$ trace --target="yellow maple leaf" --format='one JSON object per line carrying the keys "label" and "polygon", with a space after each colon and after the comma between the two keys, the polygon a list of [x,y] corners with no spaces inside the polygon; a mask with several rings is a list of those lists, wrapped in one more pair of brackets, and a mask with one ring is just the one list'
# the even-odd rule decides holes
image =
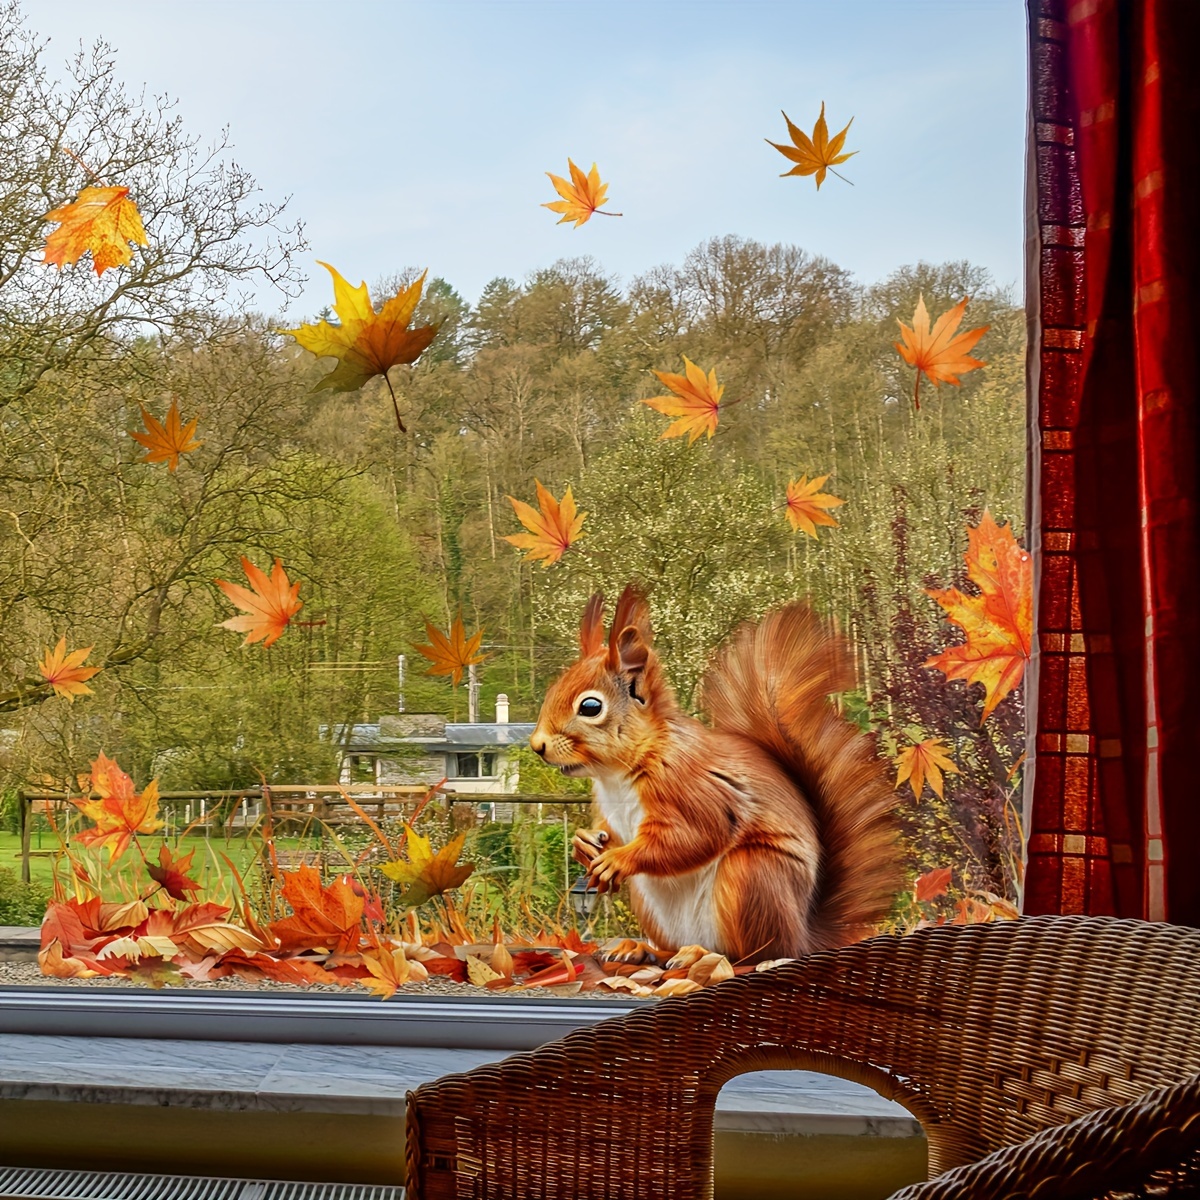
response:
{"label": "yellow maple leaf", "polygon": [[815,175],[818,191],[826,176],[826,172],[836,165],[840,164],[858,152],[841,153],[852,119],[842,131],[830,139],[825,116],[825,106],[823,101],[820,114],[815,124],[811,138],[791,122],[787,115],[783,113],[793,145],[782,145],[766,140],[792,162],[798,164],[780,177]]}
{"label": "yellow maple leaf", "polygon": [[324,320],[280,332],[292,336],[298,344],[320,357],[338,358],[338,365],[315,385],[313,390],[328,389],[340,392],[356,391],[377,374],[383,377],[391,395],[397,423],[401,432],[407,432],[387,373],[395,364],[412,364],[436,337],[442,323],[409,329],[427,272],[386,302],[376,314],[365,283],[352,287],[330,264],[319,262],[332,274],[335,297],[334,310],[341,324],[334,325]]}
{"label": "yellow maple leaf", "polygon": [[371,978],[360,979],[358,983],[383,999],[388,999],[411,978],[414,964],[409,961],[403,947],[392,948],[380,947],[376,950],[364,950],[361,955],[362,965],[370,972]]}
{"label": "yellow maple leaf", "polygon": [[[100,753],[92,765],[91,784],[99,799],[71,800],[96,826],[73,834],[73,839],[86,846],[108,846],[112,861],[123,855],[135,834],[151,834],[163,827],[164,823],[158,816],[159,808],[157,782],[153,779],[140,794],[135,792],[131,777],[121,770],[117,763]],[[143,906],[139,920],[145,918],[145,910]]]}
{"label": "yellow maple leaf", "polygon": [[838,521],[825,510],[843,505],[846,501],[831,494],[822,493],[818,490],[830,476],[827,474],[809,481],[806,475],[788,484],[786,506],[788,519],[794,531],[801,530],[814,539],[819,539],[817,526],[837,527]]}
{"label": "yellow maple leaf", "polygon": [[943,773],[961,774],[959,769],[948,756],[948,748],[941,738],[931,738],[907,747],[894,757],[898,770],[896,784],[898,790],[907,779],[916,799],[921,797],[926,781],[937,796],[944,799]]}
{"label": "yellow maple leaf", "polygon": [[220,627],[248,633],[243,646],[262,640],[264,647],[272,645],[282,633],[294,615],[304,606],[298,595],[300,584],[290,582],[279,558],[275,558],[270,578],[243,555],[241,563],[253,590],[218,579],[216,583],[243,614],[220,623]]}
{"label": "yellow maple leaf", "polygon": [[[562,200],[545,203],[541,205],[562,215],[558,224],[574,221],[576,229],[588,220],[606,201],[608,185],[601,182],[596,164],[592,164],[591,171],[587,175],[568,158],[571,183],[559,176],[546,172]],[[601,215],[623,216],[621,213],[601,212]]]}
{"label": "yellow maple leaf", "polygon": [[138,461],[143,462],[167,461],[171,473],[176,470],[181,454],[187,453],[204,444],[193,438],[197,423],[196,417],[184,427],[181,421],[177,401],[173,399],[164,424],[159,422],[142,407],[141,412],[146,432],[129,431],[131,436],[149,451]]}
{"label": "yellow maple leaf", "polygon": [[525,561],[542,559],[543,569],[557,561],[572,544],[583,536],[582,527],[586,512],[578,512],[569,484],[560,502],[535,478],[539,506],[536,510],[529,504],[508,496],[518,518],[528,533],[503,536],[505,540],[526,552]]}
{"label": "yellow maple leaf", "polygon": [[136,204],[128,199],[129,189],[125,187],[88,187],[82,188],[75,201],[51,210],[41,219],[59,223],[59,228],[46,235],[44,262],[55,264],[60,270],[63,264],[74,264],[86,251],[91,251],[95,270],[98,277],[108,268],[131,262],[130,240],[142,246],[149,244]]}
{"label": "yellow maple leaf", "polygon": [[725,387],[718,384],[714,368],[707,374],[683,355],[686,375],[655,371],[653,372],[672,394],[645,399],[641,402],[665,415],[679,418],[660,436],[660,440],[689,435],[689,446],[704,432],[711,439],[718,424],[720,400]]}
{"label": "yellow maple leaf", "polygon": [[432,849],[430,840],[408,827],[405,847],[408,861],[399,860],[379,865],[379,869],[390,878],[406,886],[398,901],[409,907],[416,907],[431,898],[461,885],[473,872],[474,864],[457,862],[465,840],[465,832],[459,834],[436,853]]}
{"label": "yellow maple leaf", "polygon": [[85,667],[81,665],[92,650],[92,646],[66,654],[66,639],[64,635],[52,652],[47,648],[44,659],[38,664],[39,671],[57,694],[72,703],[76,695],[94,694],[84,683],[100,671],[101,667]]}
{"label": "yellow maple leaf", "polygon": [[920,295],[911,328],[898,319],[903,341],[893,344],[907,364],[917,367],[914,401],[915,408],[919,410],[919,386],[922,371],[935,386],[945,382],[959,387],[959,376],[986,365],[985,361],[971,357],[966,354],[991,326],[987,325],[955,335],[969,301],[967,297],[941,315],[931,329],[929,314]]}
{"label": "yellow maple leaf", "polygon": [[967,595],[957,588],[926,591],[944,610],[948,620],[965,630],[966,641],[929,658],[923,665],[941,670],[948,678],[983,684],[985,691],[981,725],[1005,696],[1020,683],[1031,651],[1033,600],[1033,559],[1016,540],[1009,525],[999,526],[986,509],[977,527],[968,530],[969,545],[965,557],[969,578],[979,591],[979,595]]}
{"label": "yellow maple leaf", "polygon": [[487,656],[478,652],[483,632],[482,628],[467,639],[461,613],[450,626],[449,637],[426,621],[426,633],[430,640],[429,644],[413,646],[415,650],[434,664],[427,673],[433,675],[450,675],[454,686],[459,686],[464,668],[483,661]]}

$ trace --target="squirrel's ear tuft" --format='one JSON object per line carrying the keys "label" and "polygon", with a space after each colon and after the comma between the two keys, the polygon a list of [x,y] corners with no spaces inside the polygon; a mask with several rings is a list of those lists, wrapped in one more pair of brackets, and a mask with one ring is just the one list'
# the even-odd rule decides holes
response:
{"label": "squirrel's ear tuft", "polygon": [[619,636],[630,626],[636,628],[647,648],[652,641],[649,605],[643,593],[634,584],[629,584],[624,589],[618,601],[611,626],[609,644],[609,666],[615,668],[619,659],[617,644]]}
{"label": "squirrel's ear tuft", "polygon": [[620,631],[615,640],[615,661],[609,664],[624,674],[640,674],[646,666],[650,655],[650,647],[644,639],[641,631],[637,626],[629,625]]}
{"label": "squirrel's ear tuft", "polygon": [[604,605],[602,593],[597,592],[592,595],[586,607],[580,629],[580,645],[582,657],[590,657],[600,651],[604,642],[603,609]]}

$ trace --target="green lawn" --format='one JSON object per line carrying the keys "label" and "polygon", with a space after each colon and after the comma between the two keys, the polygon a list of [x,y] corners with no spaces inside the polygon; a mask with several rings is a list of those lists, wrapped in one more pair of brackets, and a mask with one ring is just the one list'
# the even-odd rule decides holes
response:
{"label": "green lawn", "polygon": [[[226,838],[218,836],[208,840],[203,837],[190,836],[179,839],[177,847],[172,842],[173,852],[177,855],[196,850],[194,863],[199,870],[204,862],[211,861],[205,845],[207,840],[213,851],[226,854],[242,872],[253,863],[257,850],[257,838],[249,842],[243,837]],[[60,854],[57,837],[48,830],[35,830],[31,838],[31,880],[49,885],[52,878],[53,862]],[[7,869],[19,876],[21,861],[19,837],[15,834],[0,831],[0,868]],[[290,850],[301,848],[316,848],[317,842],[315,838],[304,839],[303,847],[299,838],[276,838],[275,843],[277,849]],[[147,850],[153,854],[158,839],[147,838]]]}

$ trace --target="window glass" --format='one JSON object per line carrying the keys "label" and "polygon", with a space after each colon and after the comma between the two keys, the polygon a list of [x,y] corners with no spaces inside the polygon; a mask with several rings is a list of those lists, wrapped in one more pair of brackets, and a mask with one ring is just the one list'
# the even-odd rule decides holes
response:
{"label": "window glass", "polygon": [[[81,7],[0,8],[0,124],[25,134],[0,142],[0,391],[0,925],[43,926],[40,964],[0,964],[0,985],[106,978],[198,988],[220,981],[430,992],[530,982],[620,996],[683,992],[796,951],[829,898],[772,872],[802,861],[810,877],[859,878],[887,855],[881,816],[838,866],[823,814],[863,804],[891,812],[899,850],[865,923],[901,937],[926,924],[1010,917],[1022,883],[1023,673],[1031,642],[1032,578],[1025,528],[1025,315],[1021,306],[1025,29],[1020,5],[709,3],[700,22],[661,0],[609,8],[461,3],[349,8],[347,21],[298,27],[281,57],[276,18],[247,8],[235,37],[207,10],[158,6],[122,23],[115,0]],[[713,879],[746,852],[745,887],[798,896],[767,946],[742,943],[750,899],[717,912]],[[393,73],[356,69],[352,110],[310,103],[331,63],[363,65],[359,11],[380,44],[409,46],[401,113]],[[745,679],[711,666],[743,625],[800,603],[745,661]],[[813,772],[841,736],[878,764],[874,792]],[[650,877],[669,861],[675,880],[682,923],[652,912]],[[689,859],[694,813],[721,835],[711,860]],[[710,952],[667,973],[664,961],[687,943]],[[839,638],[841,667],[811,648]],[[334,949],[323,911],[345,914]],[[108,44],[68,62],[77,39]],[[237,934],[194,933],[200,916]],[[179,94],[171,116],[149,97]]]}

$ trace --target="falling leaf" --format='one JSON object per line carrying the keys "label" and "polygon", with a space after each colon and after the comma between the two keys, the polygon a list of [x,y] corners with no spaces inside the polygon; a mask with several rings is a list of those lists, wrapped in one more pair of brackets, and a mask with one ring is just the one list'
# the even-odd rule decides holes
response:
{"label": "falling leaf", "polygon": [[408,861],[396,861],[378,865],[379,869],[390,878],[404,885],[406,889],[399,901],[406,906],[415,907],[438,895],[461,885],[473,872],[475,864],[457,862],[465,840],[465,832],[460,833],[435,854],[429,840],[409,827],[405,847]]}
{"label": "falling leaf", "polygon": [[189,898],[187,892],[200,892],[203,885],[188,877],[187,872],[191,870],[194,850],[176,859],[167,845],[163,843],[159,849],[159,865],[147,864],[148,874],[174,899],[186,902]]}
{"label": "falling leaf", "polygon": [[215,581],[237,608],[242,609],[244,614],[220,623],[220,627],[248,633],[243,646],[262,640],[264,647],[268,647],[276,641],[303,604],[298,598],[300,584],[290,582],[279,558],[275,558],[270,578],[244,556],[240,562],[253,591],[222,580]]}
{"label": "falling leaf", "polygon": [[787,516],[793,530],[802,530],[809,536],[815,539],[819,538],[817,526],[837,527],[838,521],[825,510],[843,505],[846,501],[831,494],[822,493],[818,490],[830,476],[826,474],[810,481],[805,474],[797,481],[790,481],[787,487]]}
{"label": "falling leaf", "polygon": [[969,296],[940,316],[931,330],[929,315],[922,296],[918,300],[911,329],[898,319],[903,341],[893,344],[907,364],[917,368],[913,405],[919,410],[919,385],[922,371],[935,386],[944,382],[959,386],[959,376],[987,364],[966,354],[991,326],[987,325],[954,336],[965,312]]}
{"label": "falling leaf", "polygon": [[96,275],[100,276],[108,268],[131,262],[130,240],[145,247],[147,238],[136,204],[128,199],[129,189],[125,187],[84,187],[74,201],[46,213],[42,220],[59,222],[59,228],[46,235],[44,262],[56,264],[60,270],[63,264],[74,264],[86,251],[91,251]]}
{"label": "falling leaf", "polygon": [[430,640],[429,644],[413,646],[415,650],[434,664],[427,672],[431,675],[450,675],[454,686],[459,686],[464,669],[485,659],[486,655],[479,653],[483,629],[478,630],[468,640],[460,613],[450,627],[449,638],[430,623],[426,621],[426,633]]}
{"label": "falling leaf", "polygon": [[440,323],[409,330],[427,272],[386,302],[377,314],[374,309],[365,282],[354,288],[329,264],[321,262],[333,277],[335,299],[334,308],[340,323],[336,326],[324,320],[281,332],[293,336],[298,344],[320,357],[333,357],[339,360],[334,370],[320,380],[313,390],[326,389],[341,392],[356,391],[377,374],[383,376],[391,394],[397,423],[401,432],[406,432],[388,374],[391,367],[402,364],[412,364],[432,342],[440,329]]}
{"label": "falling leaf", "polygon": [[965,558],[969,578],[981,594],[970,596],[955,588],[927,592],[944,610],[948,620],[966,631],[966,641],[929,658],[923,665],[941,670],[948,678],[983,684],[985,691],[981,725],[1001,701],[1020,683],[1031,651],[1033,598],[1033,559],[1016,540],[1009,525],[998,526],[986,509],[978,526],[968,530],[969,543]]}
{"label": "falling leaf", "polygon": [[83,663],[91,651],[92,646],[66,654],[66,639],[64,635],[52,652],[47,648],[44,659],[38,664],[40,673],[52,687],[55,693],[73,703],[75,695],[94,694],[84,683],[100,671],[100,667],[82,667]]}
{"label": "falling leaf", "polygon": [[919,799],[923,792],[926,780],[938,798],[944,798],[943,783],[943,772],[961,774],[958,768],[948,756],[948,748],[940,738],[932,738],[904,748],[894,759],[898,769],[896,786],[898,790],[907,779],[915,797]]}
{"label": "falling leaf", "polygon": [[820,114],[815,124],[811,138],[791,122],[787,115],[783,113],[793,145],[781,145],[765,139],[791,161],[798,164],[780,177],[815,175],[818,191],[825,178],[827,170],[842,163],[858,152],[841,153],[852,119],[842,131],[830,140],[825,115],[825,106],[823,101]]}
{"label": "falling leaf", "polygon": [[411,977],[413,964],[409,962],[402,947],[391,950],[380,948],[375,951],[364,951],[362,958],[363,964],[370,973],[371,978],[365,978],[360,981],[362,985],[385,1001],[396,993],[397,989],[407,983]]}
{"label": "falling leaf", "polygon": [[665,415],[679,418],[660,436],[660,440],[689,435],[689,446],[703,433],[712,438],[719,420],[719,408],[724,386],[718,384],[714,367],[707,375],[684,355],[685,375],[657,371],[653,372],[672,394],[645,399],[641,402]]}
{"label": "falling leaf", "polygon": [[952,875],[952,868],[946,867],[929,871],[919,877],[915,882],[914,889],[915,897],[918,902],[924,902],[932,900],[945,894],[949,886]]}
{"label": "falling leaf", "polygon": [[[558,224],[574,221],[576,229],[588,220],[606,201],[608,185],[601,182],[596,164],[592,165],[590,172],[586,175],[568,158],[571,183],[559,176],[546,172],[562,200],[545,203],[542,206],[562,215]],[[623,216],[619,213],[602,212],[601,215]]]}
{"label": "falling leaf", "polygon": [[73,839],[86,846],[108,846],[111,861],[119,858],[128,847],[134,835],[154,833],[165,824],[158,816],[158,802],[157,781],[150,781],[139,795],[135,792],[132,779],[101,752],[92,765],[92,787],[100,798],[71,801],[95,824],[95,828],[83,830],[73,835]]}
{"label": "falling leaf", "polygon": [[520,549],[526,550],[525,561],[542,559],[543,569],[559,560],[564,552],[583,535],[582,527],[586,512],[578,512],[569,484],[560,502],[535,478],[539,510],[508,495],[520,523],[530,532],[522,534],[505,535],[504,539]]}
{"label": "falling leaf", "polygon": [[146,433],[129,431],[131,436],[149,451],[138,461],[143,462],[168,462],[170,472],[175,472],[179,462],[180,455],[194,450],[205,443],[193,439],[198,419],[194,418],[184,427],[181,422],[177,401],[173,399],[165,421],[161,423],[142,407],[141,412]]}

